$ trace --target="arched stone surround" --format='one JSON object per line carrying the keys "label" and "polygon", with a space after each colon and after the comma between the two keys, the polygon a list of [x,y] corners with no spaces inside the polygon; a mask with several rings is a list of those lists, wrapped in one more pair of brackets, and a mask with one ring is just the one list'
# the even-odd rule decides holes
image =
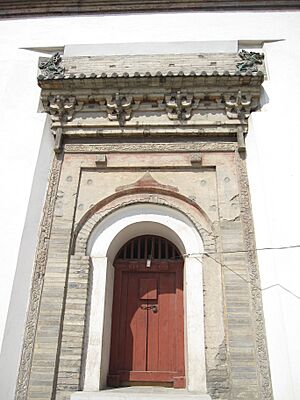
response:
{"label": "arched stone surround", "polygon": [[[99,210],[88,218],[83,217],[73,243],[74,253],[73,260],[87,254],[91,257],[93,281],[92,285],[88,329],[86,333],[86,361],[83,374],[83,389],[89,391],[98,390],[105,387],[107,371],[109,364],[110,331],[113,285],[113,262],[116,252],[127,240],[142,233],[159,234],[174,242],[185,257],[185,326],[186,344],[185,348],[188,389],[206,392],[205,339],[204,327],[202,255],[204,251],[214,250],[216,245],[212,224],[201,208],[188,199],[168,196],[156,193],[147,193],[145,188],[145,193],[135,194],[121,194],[110,202],[103,201],[105,207],[94,206]],[[222,325],[222,313],[220,312],[220,324]]]}

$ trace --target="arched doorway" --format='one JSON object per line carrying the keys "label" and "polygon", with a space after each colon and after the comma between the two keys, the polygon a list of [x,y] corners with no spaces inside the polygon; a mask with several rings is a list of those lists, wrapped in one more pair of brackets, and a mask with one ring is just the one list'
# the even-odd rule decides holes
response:
{"label": "arched doorway", "polygon": [[157,384],[179,388],[185,387],[184,359],[184,329],[183,306],[183,259],[175,245],[165,238],[154,235],[144,235],[134,238],[129,241],[121,248],[116,257],[114,263],[115,270],[110,361],[109,373],[107,382],[108,386],[114,386],[138,384]]}
{"label": "arched doorway", "polygon": [[[203,253],[203,244],[201,236],[192,221],[181,211],[164,205],[143,203],[144,204],[130,204],[111,213],[101,220],[92,230],[87,245],[87,253],[91,259],[92,270],[90,307],[89,312],[89,325],[87,334],[86,355],[84,374],[84,391],[93,391],[102,390],[107,387],[107,377],[109,373],[113,292],[115,268],[114,263],[121,246],[133,238],[143,234],[162,236],[174,244],[180,252],[184,259],[183,279],[184,295],[184,342],[186,386],[188,390],[206,393],[206,378],[204,332],[202,259],[199,254]],[[209,229],[205,219],[199,214],[200,222]],[[197,254],[197,257],[190,256],[183,256],[186,254]]]}

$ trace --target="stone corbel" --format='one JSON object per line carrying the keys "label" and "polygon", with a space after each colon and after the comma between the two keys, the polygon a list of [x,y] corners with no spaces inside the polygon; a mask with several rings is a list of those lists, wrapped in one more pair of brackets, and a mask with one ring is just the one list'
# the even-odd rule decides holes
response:
{"label": "stone corbel", "polygon": [[63,133],[62,128],[57,128],[56,131],[55,135],[54,152],[56,153],[60,153],[62,148],[63,140]]}
{"label": "stone corbel", "polygon": [[238,151],[241,153],[246,151],[245,138],[245,133],[243,126],[239,126],[237,129],[237,139]]}
{"label": "stone corbel", "polygon": [[202,165],[202,158],[201,154],[197,153],[199,154],[195,154],[191,155],[190,161],[192,166],[194,167],[198,167]]}
{"label": "stone corbel", "polygon": [[107,164],[107,156],[104,154],[100,154],[96,156],[95,163],[97,167],[105,167]]}
{"label": "stone corbel", "polygon": [[125,126],[126,121],[130,120],[132,115],[132,111],[138,107],[139,103],[134,100],[132,96],[121,94],[118,92],[106,99],[107,112],[109,120],[114,121],[118,121],[121,126]]}
{"label": "stone corbel", "polygon": [[239,90],[237,94],[225,94],[224,96],[225,108],[228,119],[238,119],[243,120],[247,119],[250,115],[250,113],[256,109],[258,105],[258,101],[254,100],[251,94],[244,94]]}
{"label": "stone corbel", "polygon": [[174,120],[178,120],[182,121],[187,120],[191,117],[191,115],[193,104],[194,96],[177,90],[177,93],[165,96],[166,109],[169,119]]}
{"label": "stone corbel", "polygon": [[83,106],[83,102],[78,102],[75,96],[69,96],[58,95],[54,96],[42,97],[42,101],[44,109],[44,111],[50,115],[53,122],[62,122],[60,123],[68,122],[72,120],[75,112],[80,110]]}

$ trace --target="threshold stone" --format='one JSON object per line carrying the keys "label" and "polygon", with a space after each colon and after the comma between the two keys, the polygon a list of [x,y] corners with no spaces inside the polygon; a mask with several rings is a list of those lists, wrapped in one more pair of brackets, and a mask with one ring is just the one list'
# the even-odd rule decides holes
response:
{"label": "threshold stone", "polygon": [[158,387],[136,386],[131,387],[127,387],[117,388],[102,390],[98,392],[78,392],[71,394],[71,400],[133,400],[166,400],[170,399],[179,400],[211,400],[211,398],[208,394],[204,394],[199,392],[191,392],[185,389],[178,389]]}

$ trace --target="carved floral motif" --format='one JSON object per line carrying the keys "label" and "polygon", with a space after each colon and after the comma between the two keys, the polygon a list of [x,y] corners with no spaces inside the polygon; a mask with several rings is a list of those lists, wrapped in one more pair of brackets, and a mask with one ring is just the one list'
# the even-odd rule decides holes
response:
{"label": "carved floral motif", "polygon": [[53,122],[57,121],[62,122],[68,122],[72,120],[74,115],[75,111],[79,111],[82,107],[83,104],[78,104],[75,96],[67,96],[57,95],[55,96],[50,96],[42,99],[43,105],[45,112],[49,113]]}
{"label": "carved floral motif", "polygon": [[226,115],[227,113],[228,118],[233,119],[239,119],[243,120],[249,118],[251,111],[256,109],[258,105],[258,101],[254,99],[250,94],[244,94],[239,90],[237,94],[225,94],[224,96]]}
{"label": "carved floral motif", "polygon": [[34,270],[32,281],[30,299],[24,336],[24,340],[19,371],[16,388],[15,400],[26,400],[30,376],[30,372],[32,361],[34,344],[35,340],[38,318],[42,290],[46,265],[48,255],[49,241],[52,225],[56,196],[62,161],[59,157],[55,156],[52,167],[48,189],[44,208],[38,245],[35,259]]}
{"label": "carved floral motif", "polygon": [[124,126],[126,121],[128,121],[131,117],[132,112],[134,103],[132,96],[128,95],[124,95],[117,92],[111,96],[110,100],[107,100],[107,111],[109,120],[114,121],[119,121],[120,126]]}
{"label": "carved floral motif", "polygon": [[193,95],[189,95],[180,91],[176,91],[178,93],[167,96],[166,94],[165,99],[166,105],[166,109],[169,119],[174,120],[178,119],[179,120],[186,120],[191,117],[191,113],[193,102]]}
{"label": "carved floral motif", "polygon": [[118,143],[118,145],[112,144],[64,144],[64,153],[88,153],[111,152],[119,151],[120,152],[184,152],[207,151],[207,152],[220,151],[228,152],[235,151],[236,147],[236,143],[216,142],[187,142],[183,143]]}
{"label": "carved floral motif", "polygon": [[260,281],[257,257],[257,255],[255,250],[256,244],[251,209],[251,205],[248,180],[246,168],[246,162],[237,152],[237,169],[240,188],[241,214],[241,218],[244,234],[245,245],[247,250],[247,254],[248,262],[252,302],[255,315],[256,343],[258,370],[260,375],[261,391],[261,400],[272,400],[273,396],[268,357],[265,329]]}

